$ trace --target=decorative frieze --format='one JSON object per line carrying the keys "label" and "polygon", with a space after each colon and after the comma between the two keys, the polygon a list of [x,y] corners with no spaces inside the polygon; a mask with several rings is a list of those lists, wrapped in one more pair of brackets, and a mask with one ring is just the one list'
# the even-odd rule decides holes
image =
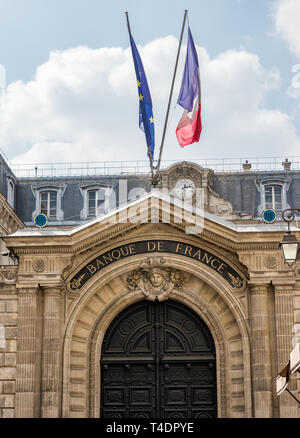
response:
{"label": "decorative frieze", "polygon": [[263,263],[266,268],[269,269],[275,269],[277,266],[277,257],[276,257],[272,255],[268,255],[270,256],[265,256],[263,259]]}
{"label": "decorative frieze", "polygon": [[280,252],[278,247],[278,249],[276,252],[272,251],[265,252],[260,250],[258,251],[239,251],[238,254],[240,261],[246,266],[247,266],[250,272],[254,272],[257,271],[261,273],[264,272],[268,272],[274,270],[278,271],[278,269],[283,269],[283,268],[287,269],[287,267],[283,265],[281,252]]}
{"label": "decorative frieze", "polygon": [[46,264],[45,260],[41,259],[37,259],[33,261],[33,267],[34,271],[39,272],[37,273],[44,272],[46,269]]}
{"label": "decorative frieze", "polygon": [[1,266],[0,269],[0,284],[8,284],[15,283],[17,279],[18,266]]}

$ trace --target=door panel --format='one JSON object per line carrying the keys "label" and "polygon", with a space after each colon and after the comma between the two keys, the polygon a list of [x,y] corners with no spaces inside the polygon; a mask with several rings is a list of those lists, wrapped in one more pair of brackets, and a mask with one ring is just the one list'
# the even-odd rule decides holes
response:
{"label": "door panel", "polygon": [[108,418],[202,418],[216,417],[217,413],[216,402],[216,380],[215,349],[212,337],[207,327],[199,317],[183,305],[174,301],[157,302],[142,301],[126,309],[115,319],[106,333],[103,343],[101,362],[101,417]]}

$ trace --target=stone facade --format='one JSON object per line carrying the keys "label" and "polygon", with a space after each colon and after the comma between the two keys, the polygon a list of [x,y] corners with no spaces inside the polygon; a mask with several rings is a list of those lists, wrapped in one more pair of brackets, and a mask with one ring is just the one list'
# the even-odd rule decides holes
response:
{"label": "stone facade", "polygon": [[[193,214],[188,209],[182,217],[182,206],[162,200],[158,193],[152,193],[108,215],[70,229],[20,229],[15,233],[3,237],[5,245],[18,258],[18,264],[0,267],[0,417],[40,417],[45,418],[68,417],[99,417],[101,386],[101,351],[104,335],[114,319],[128,306],[141,300],[176,300],[193,310],[205,323],[211,332],[216,348],[217,395],[218,418],[259,417],[300,417],[300,411],[294,400],[287,394],[276,397],[275,380],[279,372],[287,364],[300,323],[300,261],[291,267],[284,264],[278,245],[285,231],[285,225],[278,223],[273,225],[236,223],[236,214],[228,203],[207,190],[206,206],[215,205],[218,200],[229,208],[226,214],[231,215],[231,220],[225,220],[211,210],[204,215],[202,231],[196,234],[187,234],[185,229],[193,224]],[[300,378],[293,374],[289,388],[299,397]],[[207,171],[201,181],[202,187],[210,176]],[[300,241],[300,232],[295,229],[294,233]],[[168,184],[168,174],[162,184]],[[208,196],[215,201],[209,204]]]}
{"label": "stone facade", "polygon": [[0,297],[0,418],[10,418],[14,417],[16,382],[17,339],[17,327],[18,305],[18,298],[15,285],[16,277],[16,268],[4,269],[0,267],[0,286],[1,290]]}

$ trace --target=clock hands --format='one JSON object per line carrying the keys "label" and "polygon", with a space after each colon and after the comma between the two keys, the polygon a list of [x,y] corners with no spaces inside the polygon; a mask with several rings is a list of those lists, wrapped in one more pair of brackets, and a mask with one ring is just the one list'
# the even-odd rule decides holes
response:
{"label": "clock hands", "polygon": [[192,186],[191,185],[187,186],[185,183],[183,187],[181,188],[183,189],[192,188]]}
{"label": "clock hands", "polygon": [[178,180],[173,190],[177,197],[181,199],[189,199],[193,196],[195,188],[195,184],[191,181],[187,179],[181,179],[183,180]]}

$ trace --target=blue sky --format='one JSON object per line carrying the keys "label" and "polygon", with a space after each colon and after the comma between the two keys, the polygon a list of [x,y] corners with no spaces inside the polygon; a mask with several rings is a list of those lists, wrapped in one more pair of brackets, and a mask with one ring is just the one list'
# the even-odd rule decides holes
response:
{"label": "blue sky", "polygon": [[137,0],[125,1],[73,0],[0,0],[0,14],[2,18],[0,30],[0,59],[7,69],[8,82],[19,79],[31,80],[38,65],[47,60],[51,50],[62,50],[81,45],[85,45],[91,48],[117,46],[128,47],[128,37],[124,11],[128,11],[130,16],[132,31],[139,44],[145,44],[154,39],[169,35],[179,36],[184,9],[189,9],[189,20],[195,41],[200,45],[204,45],[213,57],[229,48],[239,49],[241,46],[258,54],[263,59],[265,66],[280,65],[283,71],[289,72],[289,65],[293,62],[284,42],[270,35],[274,29],[271,14],[272,3],[265,0],[171,0],[152,0],[150,5],[144,1]]}
{"label": "blue sky", "polygon": [[[198,50],[200,65],[203,64],[202,87],[204,96],[203,109],[204,130],[200,143],[182,150],[177,145],[174,132],[182,111],[173,104],[166,145],[166,158],[199,158],[203,157],[297,155],[300,144],[299,90],[291,89],[292,67],[300,62],[297,28],[300,1],[294,0],[171,0],[160,1],[114,0],[110,2],[95,0],[0,0],[0,63],[6,68],[7,86],[6,101],[1,105],[0,122],[0,146],[12,161],[56,161],[53,157],[70,162],[70,150],[74,161],[79,161],[83,150],[89,159],[127,159],[131,147],[133,159],[145,159],[143,134],[137,129],[137,103],[134,76],[124,82],[124,72],[131,68],[128,49],[128,38],[124,10],[129,12],[133,36],[140,47],[152,95],[156,117],[156,141],[158,149],[176,52],[176,40],[179,36],[184,9],[189,9],[189,21]],[[108,126],[122,130],[122,136],[110,138]],[[184,46],[176,86],[178,90],[184,57]],[[96,73],[104,62],[108,66],[104,75]],[[247,113],[246,104],[248,98],[252,107],[251,113]],[[167,55],[167,63],[159,51],[160,47]],[[22,114],[26,113],[26,126],[22,126]],[[104,92],[108,85],[112,86],[111,94]],[[107,48],[107,58],[99,49]],[[131,88],[128,92],[120,90],[122,86]],[[114,48],[120,48],[120,52],[112,55]],[[231,107],[231,94],[235,104]],[[249,83],[249,97],[246,91]],[[118,82],[117,71],[121,74]],[[75,84],[81,89],[80,94]]]}

